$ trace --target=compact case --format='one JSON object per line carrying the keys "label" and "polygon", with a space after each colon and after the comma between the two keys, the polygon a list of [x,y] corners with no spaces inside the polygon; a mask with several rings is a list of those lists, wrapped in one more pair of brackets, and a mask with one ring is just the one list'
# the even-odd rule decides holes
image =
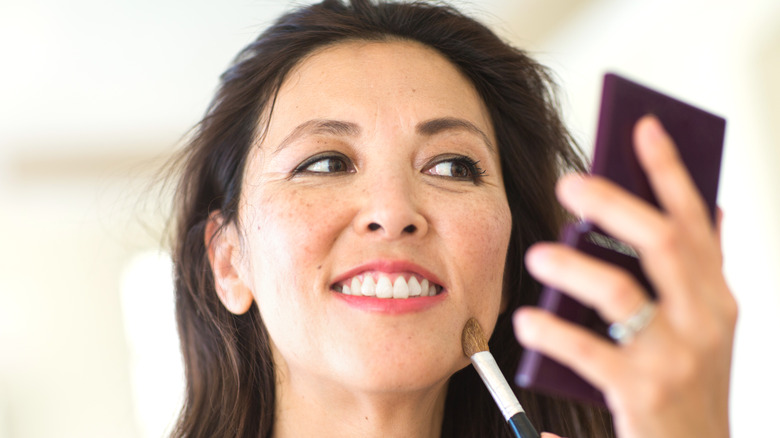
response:
{"label": "compact case", "polygon": [[[714,218],[725,128],[724,119],[614,74],[605,74],[602,99],[591,173],[608,178],[636,195],[660,208],[647,179],[634,153],[632,135],[635,123],[645,114],[653,114],[659,119],[676,144],[680,155]],[[525,350],[516,376],[518,386],[604,405],[603,395],[573,371],[537,351]],[[586,222],[577,222],[563,227],[560,242],[589,254],[620,266],[633,274],[654,299],[655,293],[651,284],[642,271],[637,254],[631,247],[609,235],[593,224]],[[556,289],[545,286],[540,299],[539,306],[569,321],[588,327],[607,339],[608,324],[594,311]]]}

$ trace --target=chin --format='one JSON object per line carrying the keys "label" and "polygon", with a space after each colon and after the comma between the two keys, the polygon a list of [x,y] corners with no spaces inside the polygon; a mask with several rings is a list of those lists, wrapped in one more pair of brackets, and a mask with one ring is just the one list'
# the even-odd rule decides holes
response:
{"label": "chin", "polygon": [[351,380],[349,384],[358,391],[366,393],[400,394],[433,391],[446,387],[446,384],[457,369],[444,371],[440,370],[422,370],[414,372],[403,372],[403,370],[393,372],[387,371],[369,375],[364,374],[357,376],[350,376]]}
{"label": "chin", "polygon": [[340,373],[347,382],[345,383],[365,392],[380,392],[393,393],[425,391],[439,388],[445,385],[451,376],[471,363],[461,352],[443,352],[433,355],[431,349],[421,349],[407,346],[398,350],[391,348],[377,354],[360,355],[347,363],[341,362]]}

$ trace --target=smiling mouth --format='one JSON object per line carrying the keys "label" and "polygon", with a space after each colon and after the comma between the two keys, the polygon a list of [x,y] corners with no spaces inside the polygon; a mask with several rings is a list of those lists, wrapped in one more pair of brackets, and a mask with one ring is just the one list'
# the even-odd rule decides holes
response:
{"label": "smiling mouth", "polygon": [[415,274],[399,274],[391,275],[384,273],[372,273],[359,275],[334,284],[331,289],[338,293],[346,295],[363,296],[390,299],[402,299],[433,296],[442,293],[443,287]]}

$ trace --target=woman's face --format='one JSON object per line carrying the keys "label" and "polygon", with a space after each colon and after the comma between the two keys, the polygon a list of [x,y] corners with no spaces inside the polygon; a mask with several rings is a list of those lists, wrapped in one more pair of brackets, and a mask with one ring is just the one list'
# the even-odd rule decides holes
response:
{"label": "woman's face", "polygon": [[468,363],[461,350],[461,331],[469,317],[476,317],[489,335],[501,308],[503,271],[512,222],[503,185],[496,142],[488,112],[473,86],[451,63],[433,50],[412,42],[346,42],[315,52],[290,73],[281,87],[265,137],[250,152],[243,183],[239,218],[242,276],[253,295],[273,343],[275,361],[284,378],[303,381],[313,378],[371,391],[415,390],[443,384],[453,373]]}

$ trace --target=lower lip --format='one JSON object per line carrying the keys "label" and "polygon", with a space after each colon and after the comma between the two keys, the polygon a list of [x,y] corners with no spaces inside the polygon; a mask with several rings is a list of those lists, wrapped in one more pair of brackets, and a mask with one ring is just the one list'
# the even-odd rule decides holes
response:
{"label": "lower lip", "polygon": [[358,309],[362,311],[386,314],[401,314],[419,312],[423,311],[435,306],[443,301],[447,295],[446,291],[443,291],[434,296],[402,299],[379,298],[366,296],[361,296],[347,295],[337,292],[333,292],[337,297],[351,307]]}

